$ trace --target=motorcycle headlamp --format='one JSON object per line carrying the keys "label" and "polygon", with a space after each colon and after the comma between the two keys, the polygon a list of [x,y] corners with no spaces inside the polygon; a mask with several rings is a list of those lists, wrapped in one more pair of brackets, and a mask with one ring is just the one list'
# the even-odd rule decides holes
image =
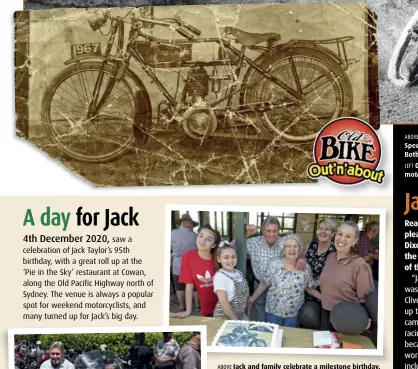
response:
{"label": "motorcycle headlamp", "polygon": [[94,13],[89,17],[88,22],[90,27],[94,32],[106,25],[108,16],[106,12],[104,11],[98,11]]}

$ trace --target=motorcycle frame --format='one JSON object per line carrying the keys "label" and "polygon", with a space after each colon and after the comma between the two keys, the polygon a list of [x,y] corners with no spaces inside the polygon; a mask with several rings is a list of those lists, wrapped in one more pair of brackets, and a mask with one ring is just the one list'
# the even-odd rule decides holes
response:
{"label": "motorcycle frame", "polygon": [[[188,61],[178,62],[160,62],[153,65],[156,68],[170,68],[174,67],[183,68],[187,67],[189,68],[199,66],[208,67],[230,65],[236,65],[234,73],[238,80],[242,67],[246,67],[246,63],[252,68],[282,88],[296,99],[300,98],[301,94],[279,80],[258,66],[249,58],[245,54],[247,46],[242,45],[240,50],[231,45],[231,40],[227,40],[220,38],[199,38],[190,41],[181,39],[173,42],[176,45],[207,43],[215,43],[233,53],[238,58],[234,60],[227,59],[204,62]],[[145,72],[159,88],[165,97],[172,105],[176,105],[176,100],[167,90],[153,71],[154,70],[146,67],[152,66],[146,62],[140,53],[128,44],[127,51],[131,53],[135,59]],[[237,93],[249,87],[244,81],[240,88],[236,90],[235,85],[231,85],[228,92],[221,98],[212,103],[210,107],[214,107],[223,101],[228,100],[227,106],[230,106],[232,97]],[[149,38],[150,41],[156,41],[167,44],[171,43],[170,40],[161,40],[154,38]],[[268,48],[263,48],[261,51],[265,52]]]}
{"label": "motorcycle frame", "polygon": [[[258,72],[290,94],[296,101],[302,98],[303,94],[301,90],[296,91],[263,69],[258,66],[255,62],[245,55],[247,47],[242,44],[240,50],[231,45],[232,40],[220,38],[198,38],[190,40],[180,39],[171,40],[161,39],[142,33],[140,26],[131,24],[129,36],[129,40],[124,51],[124,21],[122,17],[112,18],[111,28],[109,32],[109,38],[104,55],[100,58],[102,62],[102,67],[96,80],[88,110],[87,118],[91,118],[102,106],[110,95],[116,82],[116,76],[120,64],[124,62],[124,54],[129,53],[156,85],[172,107],[177,105],[177,100],[170,94],[151,67],[162,68],[162,64],[166,67],[176,67],[180,68],[202,66],[236,65],[234,72],[237,79],[239,79],[241,70],[247,63],[249,67]],[[137,36],[141,36],[151,42],[158,42],[168,44],[177,44],[216,43],[230,52],[238,58],[234,60],[229,59],[221,61],[217,60],[206,62],[187,61],[176,63],[168,63],[164,62],[153,65],[146,62],[142,56],[132,45]],[[227,93],[222,97],[211,103],[209,107],[214,108],[227,99],[226,110],[231,106],[233,96],[245,90],[251,85],[242,80],[240,88],[236,88],[235,84],[229,86]],[[103,69],[107,62],[113,62],[115,66],[115,71],[106,88],[100,102],[96,102],[100,93],[100,89],[104,74]],[[74,57],[64,64],[68,64],[98,57],[90,54],[83,55]],[[258,60],[267,54],[267,47],[257,46],[247,48],[260,52],[262,54],[255,60]],[[115,42],[116,34],[118,34],[116,56],[112,56],[111,52]],[[290,56],[293,74],[295,73],[294,59]]]}

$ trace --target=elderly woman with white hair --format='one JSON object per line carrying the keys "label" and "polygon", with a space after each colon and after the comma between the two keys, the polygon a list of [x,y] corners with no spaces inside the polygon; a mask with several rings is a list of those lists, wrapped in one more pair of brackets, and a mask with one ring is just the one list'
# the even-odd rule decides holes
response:
{"label": "elderly woman with white hair", "polygon": [[249,304],[253,304],[262,293],[267,290],[266,307],[266,322],[268,322],[290,327],[296,327],[298,323],[298,313],[305,300],[305,291],[320,300],[320,293],[312,287],[316,286],[313,281],[310,267],[307,263],[303,270],[297,269],[296,265],[298,260],[302,255],[302,242],[300,238],[297,234],[290,234],[282,238],[280,245],[282,257],[279,261],[274,262],[256,290],[249,300]]}

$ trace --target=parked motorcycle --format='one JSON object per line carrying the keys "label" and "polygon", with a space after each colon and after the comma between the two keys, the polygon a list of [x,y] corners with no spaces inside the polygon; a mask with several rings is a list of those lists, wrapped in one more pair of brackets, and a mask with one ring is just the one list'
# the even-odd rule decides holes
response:
{"label": "parked motorcycle", "polygon": [[[82,44],[71,45],[71,58],[65,62],[66,68],[57,74],[46,88],[42,99],[41,120],[50,138],[68,158],[93,163],[104,163],[119,158],[127,152],[135,140],[137,145],[144,145],[149,137],[161,132],[179,131],[197,141],[213,137],[224,137],[234,139],[279,140],[296,143],[313,141],[322,127],[333,119],[351,115],[353,108],[353,91],[346,70],[359,60],[347,57],[346,44],[355,38],[348,36],[319,40],[305,40],[297,39],[282,43],[280,34],[274,32],[264,33],[252,33],[233,27],[224,27],[220,37],[202,38],[200,30],[178,18],[156,18],[152,7],[145,7],[134,11],[130,10],[124,17],[111,15],[110,11],[97,12],[90,17],[89,24],[93,32],[104,29],[109,22],[108,41],[103,53],[101,43],[87,41]],[[157,113],[154,120],[150,96],[143,81],[129,68],[132,62],[138,64],[162,94],[163,99],[154,103]],[[193,46],[203,44],[218,50],[209,61],[193,61]],[[157,75],[158,70],[169,70],[177,73],[177,86],[174,94],[169,92],[164,82]],[[150,31],[157,26],[166,28],[183,37],[170,40],[154,37]],[[188,70],[187,76],[182,82],[180,70]],[[126,23],[130,26],[129,37],[125,39]],[[259,55],[249,57],[248,51]],[[329,47],[335,47],[336,53]]]}
{"label": "parked motorcycle", "polygon": [[70,349],[66,351],[65,356],[66,359],[73,363],[77,358],[80,355],[84,352],[83,350],[79,350],[71,348]]}
{"label": "parked motorcycle", "polygon": [[18,351],[15,354],[15,367],[21,369],[39,369],[43,362],[50,358],[49,352],[46,351],[41,348],[41,342],[39,341],[35,344],[22,345],[17,348],[14,348]]}
{"label": "parked motorcycle", "polygon": [[21,369],[25,369],[24,368],[25,361],[23,357],[17,353],[15,353],[15,368]]}
{"label": "parked motorcycle", "polygon": [[93,351],[86,352],[78,356],[74,363],[74,368],[77,369],[125,369],[121,360],[117,355],[110,355],[102,350],[95,350]]}

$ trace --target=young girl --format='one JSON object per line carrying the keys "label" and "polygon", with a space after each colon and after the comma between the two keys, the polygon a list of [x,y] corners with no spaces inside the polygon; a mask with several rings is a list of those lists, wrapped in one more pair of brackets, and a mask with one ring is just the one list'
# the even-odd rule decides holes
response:
{"label": "young girl", "polygon": [[200,299],[200,311],[203,316],[213,316],[213,312],[217,301],[217,297],[213,290],[213,280],[216,270],[217,263],[216,260],[216,251],[221,239],[219,232],[215,230],[209,225],[203,225],[199,230],[196,242],[197,250],[192,250],[185,253],[183,257],[180,271],[179,282],[186,285],[185,291],[186,311],[178,313],[171,314],[171,317],[178,318],[183,318],[191,315],[192,310],[193,290],[195,287]]}
{"label": "young girl", "polygon": [[218,267],[220,268],[214,278],[214,291],[218,298],[214,313],[214,317],[220,317],[233,320],[242,320],[247,319],[245,312],[249,297],[249,288],[246,280],[240,271],[235,268],[237,261],[237,256],[235,248],[231,245],[225,242],[223,242],[218,248],[217,255]]}

